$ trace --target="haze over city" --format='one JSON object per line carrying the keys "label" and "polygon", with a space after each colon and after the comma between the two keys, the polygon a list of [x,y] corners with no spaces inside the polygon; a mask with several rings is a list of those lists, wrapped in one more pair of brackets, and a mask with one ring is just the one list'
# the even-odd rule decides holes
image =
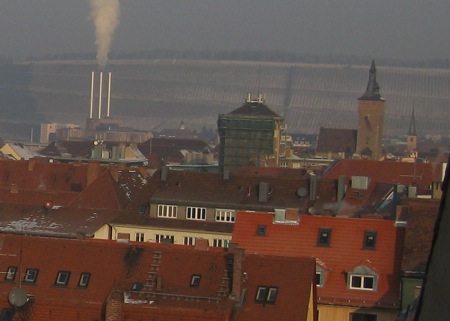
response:
{"label": "haze over city", "polygon": [[[275,51],[325,55],[349,55],[418,60],[429,59],[447,59],[450,55],[450,48],[447,41],[450,31],[447,19],[450,15],[450,7],[446,0],[436,0],[429,2],[417,0],[390,1],[386,0],[374,1],[347,0],[335,1],[289,1],[281,2],[269,0],[221,1],[176,0],[172,1],[121,1],[118,11],[118,22],[111,45],[111,52],[130,52],[159,49],[186,50],[250,50]],[[0,57],[23,59],[45,55],[96,51],[94,25],[89,1],[65,1],[49,0],[33,2],[22,1],[1,1],[0,9]]]}

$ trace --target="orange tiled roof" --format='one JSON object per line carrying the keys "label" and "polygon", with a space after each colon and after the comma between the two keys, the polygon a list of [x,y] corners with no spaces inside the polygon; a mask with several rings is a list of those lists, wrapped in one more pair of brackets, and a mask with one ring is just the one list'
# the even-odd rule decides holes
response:
{"label": "orange tiled roof", "polygon": [[[239,212],[235,224],[232,241],[249,252],[288,256],[304,256],[315,257],[318,263],[325,271],[325,287],[317,289],[318,303],[399,309],[399,304],[401,250],[403,242],[403,230],[394,226],[392,221],[380,220],[314,216],[300,215],[300,223],[296,225],[274,224],[273,215],[266,213],[259,213]],[[377,291],[348,290],[347,286],[346,273],[361,265],[365,265],[379,273],[378,286]],[[363,238],[366,230],[377,230],[376,250],[367,250],[363,248]],[[317,246],[319,228],[331,228],[330,246]],[[258,236],[256,232],[259,225],[266,225],[265,236]]]}

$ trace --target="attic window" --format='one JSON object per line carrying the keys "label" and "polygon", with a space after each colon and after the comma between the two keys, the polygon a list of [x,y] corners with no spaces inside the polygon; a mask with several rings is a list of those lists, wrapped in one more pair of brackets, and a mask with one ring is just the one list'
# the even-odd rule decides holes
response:
{"label": "attic window", "polygon": [[81,272],[80,278],[78,283],[78,287],[83,288],[87,288],[89,283],[91,274],[89,273],[83,272],[82,274]]}
{"label": "attic window", "polygon": [[23,281],[26,282],[32,283],[36,282],[39,270],[37,269],[27,269],[25,274],[24,279]]}
{"label": "attic window", "polygon": [[275,303],[277,295],[278,289],[277,287],[269,286],[258,286],[255,299],[256,303],[267,304],[265,303],[273,304]]}
{"label": "attic window", "polygon": [[319,287],[324,287],[325,273],[324,269],[321,267],[317,265],[316,266],[316,286]]}
{"label": "attic window", "polygon": [[318,235],[317,246],[329,247],[330,243],[331,235],[331,228],[320,228],[319,231]]}
{"label": "attic window", "polygon": [[201,279],[201,275],[193,274],[195,275],[192,275],[190,283],[190,287],[199,287],[199,286]]}
{"label": "attic window", "polygon": [[376,291],[377,289],[378,278],[378,274],[376,273],[368,267],[364,265],[360,265],[351,271],[348,272],[347,279],[347,287],[353,290],[357,290]]}
{"label": "attic window", "polygon": [[63,286],[67,286],[67,285],[69,281],[70,275],[71,273],[67,271],[59,271],[57,277],[55,284],[58,285]]}
{"label": "attic window", "polygon": [[17,271],[17,267],[8,267],[7,271],[5,275],[5,280],[8,281],[13,281],[15,278]]}
{"label": "attic window", "polygon": [[259,236],[264,236],[266,235],[266,231],[267,227],[266,225],[258,225],[257,228],[256,235]]}
{"label": "attic window", "polygon": [[364,249],[374,250],[376,247],[376,242],[377,232],[375,231],[365,231],[364,236]]}
{"label": "attic window", "polygon": [[374,276],[362,275],[351,275],[350,278],[350,289],[372,290],[374,290],[375,284],[375,278]]}

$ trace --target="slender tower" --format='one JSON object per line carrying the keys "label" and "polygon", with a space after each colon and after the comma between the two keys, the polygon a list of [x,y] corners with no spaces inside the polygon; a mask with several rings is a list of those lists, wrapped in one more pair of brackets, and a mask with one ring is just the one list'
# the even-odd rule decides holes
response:
{"label": "slender tower", "polygon": [[374,160],[379,160],[382,155],[382,147],[383,125],[384,118],[385,100],[381,96],[379,90],[380,88],[376,80],[376,70],[374,60],[372,60],[367,87],[365,92],[358,100],[358,127],[356,153],[360,155],[363,158]]}
{"label": "slender tower", "polygon": [[413,106],[412,112],[409,129],[407,137],[407,146],[406,144],[407,151],[411,153],[412,152],[416,151],[417,147],[417,136],[416,132],[415,115],[415,111]]}

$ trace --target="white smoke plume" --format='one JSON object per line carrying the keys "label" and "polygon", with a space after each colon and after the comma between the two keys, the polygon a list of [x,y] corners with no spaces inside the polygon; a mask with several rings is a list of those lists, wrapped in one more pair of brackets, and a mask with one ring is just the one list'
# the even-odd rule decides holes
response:
{"label": "white smoke plume", "polygon": [[120,9],[120,4],[119,0],[90,0],[91,10],[91,17],[95,26],[95,31],[97,51],[97,61],[101,69],[104,68],[107,63],[114,32],[119,23]]}

